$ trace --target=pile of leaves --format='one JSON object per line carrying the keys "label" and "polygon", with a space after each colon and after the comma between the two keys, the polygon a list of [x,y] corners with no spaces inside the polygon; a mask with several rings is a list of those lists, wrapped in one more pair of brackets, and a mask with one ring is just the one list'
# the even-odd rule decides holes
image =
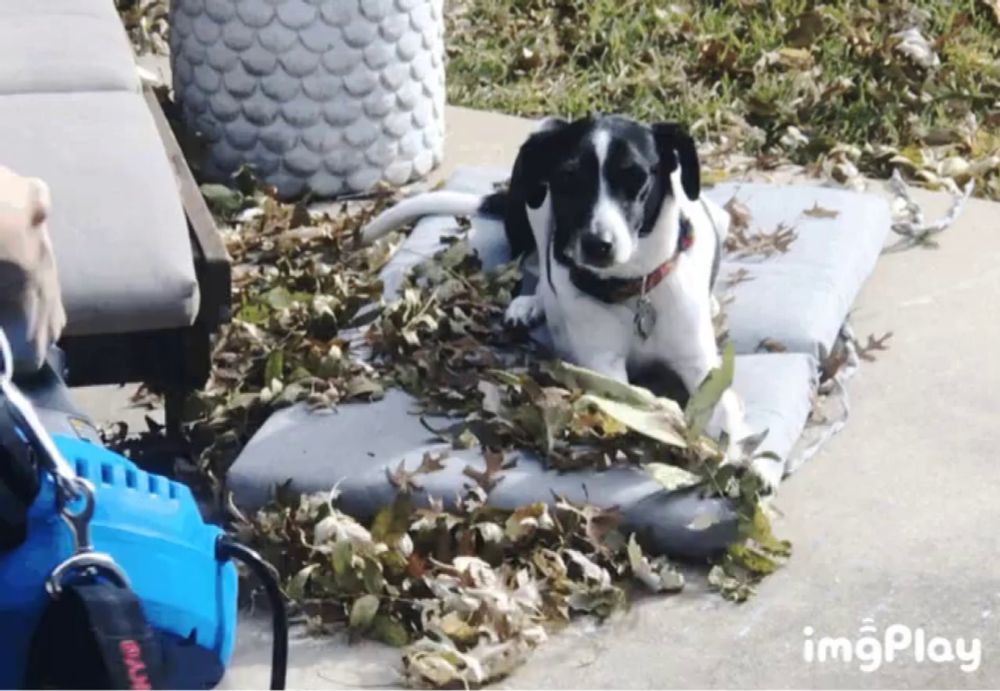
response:
{"label": "pile of leaves", "polygon": [[169,55],[168,34],[168,5],[166,0],[116,0],[116,6],[134,49],[137,55],[150,54]]}
{"label": "pile of leaves", "polygon": [[[663,558],[650,560],[632,535],[627,541],[617,530],[618,517],[610,512],[561,501],[551,508],[541,502],[507,513],[485,505],[486,490],[475,483],[450,511],[434,500],[427,508],[417,508],[408,492],[401,491],[392,505],[378,514],[368,529],[338,510],[330,495],[315,495],[273,505],[244,525],[245,538],[255,541],[269,559],[289,575],[286,588],[313,630],[324,630],[330,622],[346,622],[351,632],[402,647],[404,676],[411,685],[441,687],[478,686],[508,674],[556,626],[578,612],[605,618],[625,603],[624,580],[633,578],[654,592],[677,591],[684,586],[684,577]],[[411,478],[442,461],[428,457]]]}
{"label": "pile of leaves", "polygon": [[[402,465],[388,476],[398,492],[395,502],[365,524],[338,511],[333,495],[294,497],[280,487],[270,505],[249,518],[231,507],[241,538],[259,548],[279,569],[287,593],[314,629],[344,621],[355,633],[402,646],[406,680],[419,686],[477,685],[504,675],[554,627],[578,612],[604,617],[625,603],[626,584],[636,580],[653,591],[677,591],[684,579],[665,558],[649,559],[634,536],[620,533],[618,511],[559,502],[502,511],[486,506],[486,498],[521,452],[534,453],[552,466],[567,470],[628,464],[641,467],[668,490],[695,486],[706,495],[729,497],[740,518],[741,540],[711,569],[709,582],[725,596],[739,602],[788,555],[788,544],[774,539],[760,502],[765,489],[745,463],[725,463],[722,447],[702,434],[715,403],[732,379],[732,351],[685,406],[579,368],[551,360],[525,336],[503,327],[502,312],[516,291],[521,272],[514,263],[486,270],[464,240],[453,237],[406,275],[394,298],[384,299],[379,272],[400,246],[401,236],[390,236],[369,247],[359,243],[359,228],[394,197],[382,192],[312,212],[304,205],[282,203],[244,171],[227,187],[204,185],[203,192],[220,221],[233,260],[235,317],[215,339],[210,384],[187,403],[188,429],[198,459],[192,475],[208,479],[219,500],[224,500],[226,469],[252,435],[274,411],[301,400],[320,410],[346,402],[379,398],[387,387],[399,387],[412,394],[424,412],[452,422],[427,428],[455,448],[479,448],[485,464],[463,469],[469,481],[457,500],[421,506],[415,497],[422,477],[455,460],[428,455],[414,471]],[[735,455],[751,459],[756,439]]]}
{"label": "pile of leaves", "polygon": [[[604,619],[626,604],[628,592],[634,585],[652,593],[673,593],[684,588],[685,576],[664,557],[649,558],[634,534],[624,536],[618,512],[559,500],[552,506],[540,502],[506,512],[486,505],[487,492],[502,478],[503,462],[491,463],[486,473],[474,474],[464,494],[449,508],[434,498],[420,509],[411,492],[419,487],[420,475],[438,471],[448,459],[427,454],[418,468],[410,473],[400,468],[392,476],[400,490],[394,502],[377,514],[368,528],[336,508],[336,492],[291,498],[280,491],[276,500],[252,519],[243,519],[236,529],[243,539],[257,546],[285,577],[285,589],[309,628],[322,633],[331,622],[346,623],[351,634],[366,636],[402,648],[403,678],[412,687],[476,687],[507,675],[551,632],[579,613]],[[741,526],[743,537],[708,574],[709,583],[737,602],[749,597],[756,579],[772,571],[789,552],[788,543],[774,539],[762,509],[757,505]]]}
{"label": "pile of leaves", "polygon": [[579,116],[591,112],[622,112],[647,120],[675,119],[692,127],[717,178],[728,173],[731,153],[750,157],[750,166],[765,169],[789,162],[806,166],[818,173],[848,183],[860,173],[884,178],[896,167],[924,185],[949,188],[974,179],[981,194],[1000,199],[1000,7],[995,0],[931,0],[803,2],[799,0],[738,0],[730,2],[615,0],[450,0],[447,13],[448,97],[452,103],[528,116]]}
{"label": "pile of leaves", "polygon": [[185,412],[192,441],[199,454],[199,470],[221,481],[233,460],[251,436],[273,411],[303,400],[315,408],[329,408],[343,401],[379,399],[384,391],[381,376],[354,346],[364,324],[380,316],[382,288],[378,273],[399,246],[401,235],[392,236],[363,248],[356,233],[362,225],[395,197],[389,193],[374,193],[370,199],[339,204],[327,214],[311,215],[303,204],[285,204],[276,200],[271,190],[258,184],[246,169],[235,176],[232,188],[208,183],[201,188],[220,225],[232,260],[234,319],[223,327],[213,343],[213,368],[207,386],[188,400]]}

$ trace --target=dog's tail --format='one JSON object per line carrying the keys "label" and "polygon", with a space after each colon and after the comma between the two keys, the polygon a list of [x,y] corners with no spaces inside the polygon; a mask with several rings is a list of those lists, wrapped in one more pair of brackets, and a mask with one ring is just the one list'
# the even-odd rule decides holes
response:
{"label": "dog's tail", "polygon": [[362,240],[366,244],[374,241],[393,230],[422,217],[434,215],[455,216],[467,216],[478,214],[493,217],[503,217],[506,205],[506,192],[498,192],[487,195],[442,190],[424,193],[402,200],[376,217],[361,230]]}

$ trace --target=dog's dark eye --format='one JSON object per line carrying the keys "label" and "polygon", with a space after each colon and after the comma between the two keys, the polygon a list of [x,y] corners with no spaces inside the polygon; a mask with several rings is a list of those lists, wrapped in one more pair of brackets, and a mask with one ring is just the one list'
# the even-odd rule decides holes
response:
{"label": "dog's dark eye", "polygon": [[635,198],[640,196],[647,186],[649,175],[647,171],[641,166],[635,164],[632,164],[621,167],[617,173],[618,183],[623,193],[628,197]]}

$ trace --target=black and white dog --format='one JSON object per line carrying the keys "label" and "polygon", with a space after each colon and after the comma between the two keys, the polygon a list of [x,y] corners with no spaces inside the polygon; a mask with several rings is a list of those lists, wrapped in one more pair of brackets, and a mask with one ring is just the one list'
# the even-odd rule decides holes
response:
{"label": "black and white dog", "polygon": [[[501,215],[513,256],[527,256],[537,250],[539,282],[535,293],[514,298],[506,313],[508,323],[531,326],[545,320],[559,357],[621,381],[629,381],[629,373],[648,367],[667,366],[691,393],[720,362],[712,320],[714,305],[712,291],[728,217],[723,210],[701,198],[699,161],[693,139],[676,123],[645,125],[623,117],[604,116],[573,121],[546,119],[520,148],[507,190],[486,196],[446,191],[429,192],[404,200],[372,221],[361,233],[366,242],[423,215]],[[725,431],[732,443],[750,436],[738,396],[727,390],[713,416],[710,432]]]}

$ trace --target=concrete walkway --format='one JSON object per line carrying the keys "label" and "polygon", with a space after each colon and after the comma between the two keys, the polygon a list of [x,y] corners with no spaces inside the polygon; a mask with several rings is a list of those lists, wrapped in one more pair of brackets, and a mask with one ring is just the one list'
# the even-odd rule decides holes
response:
{"label": "concrete walkway", "polygon": [[[889,352],[864,367],[850,385],[854,413],[845,430],[783,485],[776,504],[784,514],[775,529],[794,543],[795,553],[787,566],[762,584],[758,596],[737,607],[690,589],[677,598],[644,602],[620,621],[593,634],[561,636],[540,651],[507,685],[514,687],[996,687],[1000,682],[1000,500],[1000,465],[997,456],[1000,369],[992,355],[1000,338],[997,304],[1000,293],[1000,205],[973,200],[937,251],[915,250],[884,256],[857,303],[853,319],[857,333],[894,331]],[[871,673],[859,672],[859,662],[806,663],[803,659],[806,626],[814,631],[811,639],[845,636],[856,642],[870,617],[880,638],[892,623],[925,630],[927,638],[981,638],[982,662],[977,672],[965,673],[954,663],[915,662],[909,649]],[[942,194],[916,193],[931,218],[945,211],[949,201]]]}
{"label": "concrete walkway", "polygon": [[[852,321],[859,336],[894,331],[889,351],[861,369],[850,385],[854,413],[845,430],[783,485],[776,504],[783,514],[775,529],[794,543],[795,553],[787,566],[763,584],[757,596],[741,607],[727,603],[695,583],[679,596],[648,599],[605,626],[574,625],[542,647],[529,663],[503,685],[510,688],[677,687],[994,687],[1000,685],[1000,462],[997,456],[1000,367],[994,354],[1000,335],[1000,205],[973,200],[957,224],[943,236],[939,251],[916,249],[884,256],[857,303]],[[880,639],[892,624],[924,629],[926,638],[980,638],[983,658],[976,672],[961,672],[958,663],[915,662],[909,648],[868,674],[854,661],[805,662],[802,655],[808,626],[813,643],[828,635],[857,641],[869,618]],[[295,641],[289,687],[335,688],[392,685],[399,652],[371,644],[348,646],[338,639]],[[446,176],[456,165],[508,165],[531,125],[524,120],[453,108],[448,113],[447,157],[438,177]],[[264,687],[270,641],[262,624],[245,622],[227,688]],[[931,219],[950,205],[946,195],[914,192]]]}

